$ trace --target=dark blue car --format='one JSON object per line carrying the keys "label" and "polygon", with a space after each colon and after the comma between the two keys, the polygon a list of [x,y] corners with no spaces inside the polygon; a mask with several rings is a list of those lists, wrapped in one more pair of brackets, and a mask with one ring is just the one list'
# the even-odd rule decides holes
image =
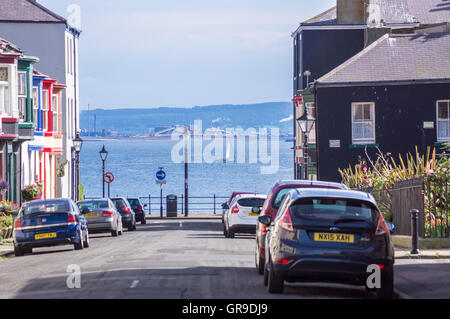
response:
{"label": "dark blue car", "polygon": [[89,247],[89,237],[86,218],[81,215],[77,206],[71,199],[63,199],[36,200],[29,202],[23,204],[14,223],[14,250],[16,256],[22,256],[26,253],[31,253],[33,248],[38,247],[73,244],[75,249],[77,250]]}

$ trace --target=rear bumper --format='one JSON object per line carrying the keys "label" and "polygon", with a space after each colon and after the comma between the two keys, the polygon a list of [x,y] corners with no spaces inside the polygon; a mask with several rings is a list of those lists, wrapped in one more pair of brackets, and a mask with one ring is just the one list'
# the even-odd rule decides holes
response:
{"label": "rear bumper", "polygon": [[101,223],[89,223],[88,226],[88,230],[91,232],[97,232],[106,231],[104,232],[110,231],[115,229],[113,222],[103,222]]}
{"label": "rear bumper", "polygon": [[124,214],[120,215],[122,216],[122,224],[125,226],[131,225],[133,220],[132,215],[133,214]]}
{"label": "rear bumper", "polygon": [[236,225],[231,225],[229,229],[235,233],[242,233],[255,234],[256,232],[256,226],[254,225],[238,224]]}
{"label": "rear bumper", "polygon": [[[18,247],[22,248],[25,247],[30,248],[72,244],[79,243],[81,239],[80,234],[77,227],[73,226],[74,227],[70,227],[62,229],[54,229],[42,230],[38,232],[17,230],[14,231],[14,244]],[[35,234],[41,234],[44,233],[56,233],[56,237],[47,239],[35,239]]]}

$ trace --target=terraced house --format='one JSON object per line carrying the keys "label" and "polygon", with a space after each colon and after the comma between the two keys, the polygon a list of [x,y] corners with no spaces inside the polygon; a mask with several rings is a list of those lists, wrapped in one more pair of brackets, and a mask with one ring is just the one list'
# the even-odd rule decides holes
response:
{"label": "terraced house", "polygon": [[[45,192],[49,196],[77,198],[78,190],[75,186],[78,173],[76,169],[73,141],[79,129],[79,87],[78,64],[78,42],[81,31],[71,26],[66,19],[44,7],[35,0],[0,0],[0,36],[16,44],[27,54],[39,57],[33,66],[47,76],[43,79],[42,93],[37,86],[33,86],[34,101],[40,100],[43,104],[33,105],[33,111],[34,135],[41,142],[32,144],[23,153],[39,151],[38,146],[42,144],[47,155],[38,160],[39,166],[46,169],[34,169],[25,175],[22,183],[28,183],[36,177],[51,181]],[[26,167],[34,155],[27,154],[24,165]],[[56,165],[59,172],[59,179],[54,178],[53,169]],[[51,143],[47,143],[43,138],[53,138]],[[60,116],[60,120],[55,120],[53,116]],[[63,84],[65,89],[55,84]],[[57,103],[58,110],[53,109]]]}
{"label": "terraced house", "polygon": [[[448,81],[449,75],[448,37],[445,33],[450,32],[450,2],[441,0],[336,0],[336,6],[302,23],[292,34],[294,51],[293,93],[294,99],[293,111],[295,119],[300,118],[307,109],[315,119],[314,128],[309,135],[307,143],[298,123],[294,123],[295,138],[295,178],[305,177],[332,180],[339,180],[338,168],[357,162],[359,156],[365,157],[367,147],[371,153],[378,146],[385,152],[404,153],[417,145],[422,147],[432,146],[446,140],[443,127],[444,120],[438,116],[444,114],[444,106],[437,108],[438,101],[450,99],[444,92],[450,92],[449,86],[445,84],[431,94],[426,102],[423,98],[413,99],[411,92],[431,92],[429,84]],[[397,118],[396,123],[389,122],[395,112],[402,113],[403,117]],[[309,150],[305,158],[305,146]],[[400,83],[404,86],[403,92]]]}

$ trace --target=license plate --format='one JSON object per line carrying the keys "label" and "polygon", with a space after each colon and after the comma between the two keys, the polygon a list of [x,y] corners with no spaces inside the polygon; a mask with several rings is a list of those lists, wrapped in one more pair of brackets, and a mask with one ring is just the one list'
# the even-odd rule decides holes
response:
{"label": "license plate", "polygon": [[259,214],[257,213],[248,213],[248,216],[259,216]]}
{"label": "license plate", "polygon": [[87,217],[98,217],[98,213],[88,213],[83,216]]}
{"label": "license plate", "polygon": [[330,242],[349,243],[354,243],[354,235],[350,234],[327,233],[326,233],[315,233],[314,235],[314,239],[315,241],[324,242]]}
{"label": "license plate", "polygon": [[35,237],[36,240],[45,239],[56,238],[56,233],[44,233],[42,234],[36,234]]}

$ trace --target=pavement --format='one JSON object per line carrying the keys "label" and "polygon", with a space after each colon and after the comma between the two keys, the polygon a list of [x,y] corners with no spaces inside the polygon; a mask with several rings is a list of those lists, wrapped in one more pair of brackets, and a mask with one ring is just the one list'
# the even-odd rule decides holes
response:
{"label": "pavement", "polygon": [[[281,295],[269,294],[263,284],[262,276],[257,274],[254,264],[254,253],[255,237],[251,235],[238,235],[233,239],[224,239],[221,221],[214,218],[165,219],[151,218],[146,225],[137,225],[137,231],[125,232],[123,236],[112,238],[110,234],[91,234],[90,248],[75,252],[72,246],[63,246],[34,249],[33,254],[14,258],[11,245],[0,245],[0,275],[0,298],[87,298],[216,299],[296,299],[300,298],[321,299],[374,299],[373,295],[365,291],[364,287],[357,287],[344,285],[307,283],[295,284],[286,283],[285,293]],[[395,268],[395,287],[398,298],[450,298],[450,251],[422,251],[421,258],[411,257],[406,249],[400,249],[396,251],[397,257]],[[81,289],[71,289],[67,286],[70,276],[70,265],[75,265],[81,269]]]}

